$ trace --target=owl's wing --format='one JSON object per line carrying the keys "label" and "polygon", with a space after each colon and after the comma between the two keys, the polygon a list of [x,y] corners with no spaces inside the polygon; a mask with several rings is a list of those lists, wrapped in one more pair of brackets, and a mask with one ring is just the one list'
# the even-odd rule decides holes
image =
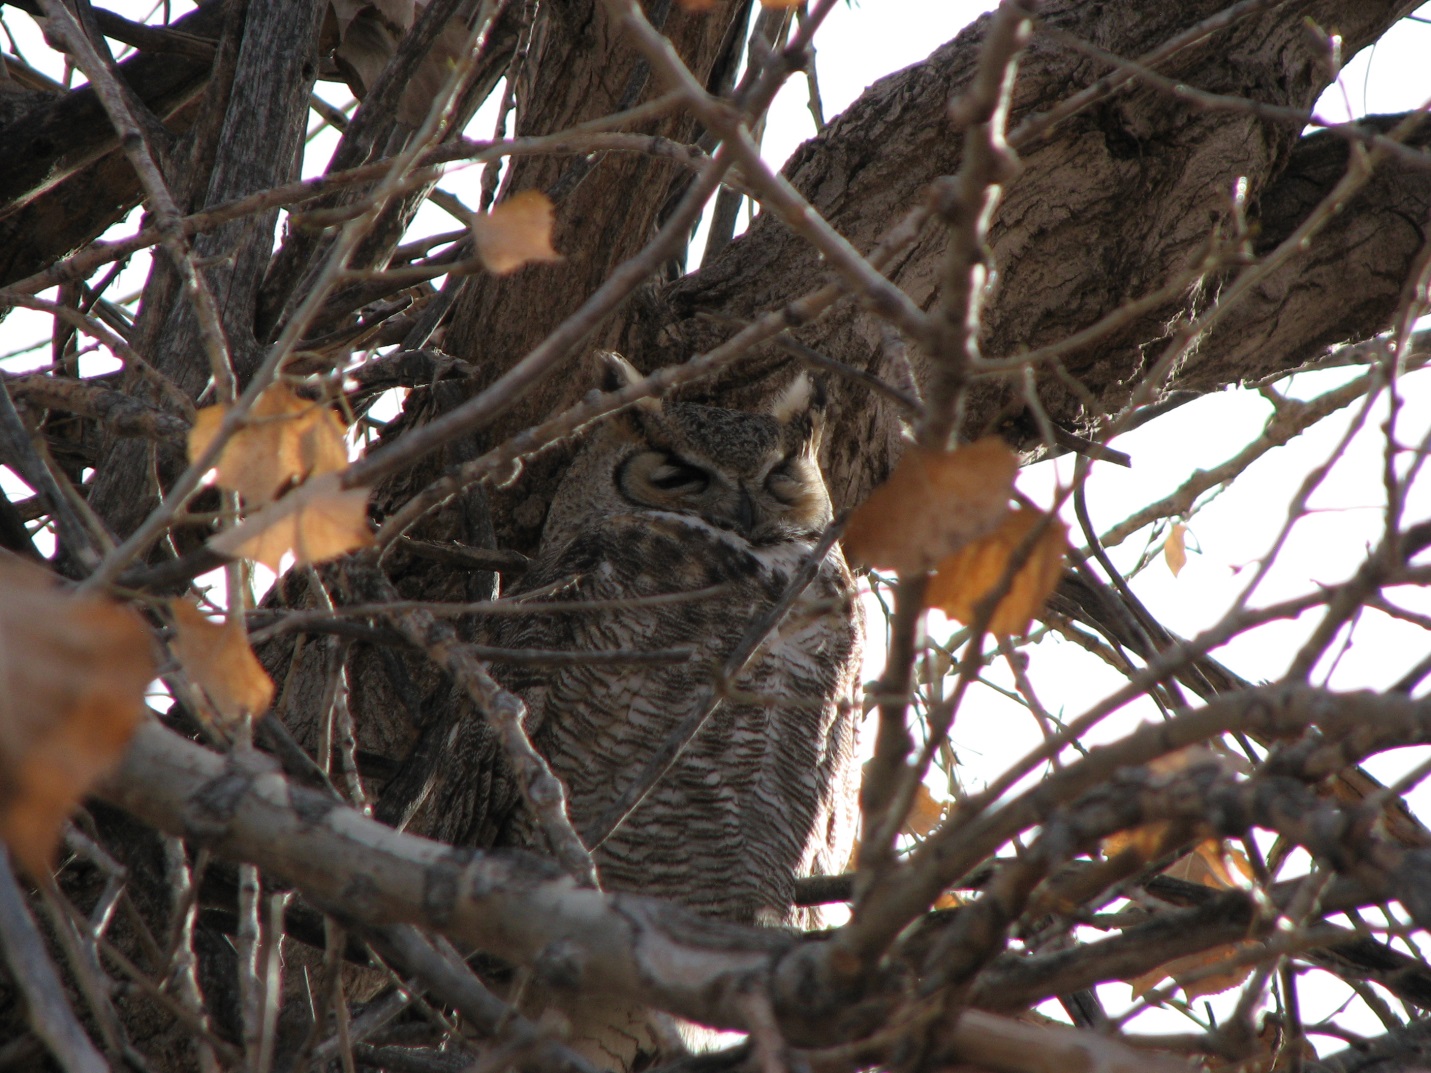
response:
{"label": "owl's wing", "polygon": [[[607,710],[613,684],[619,680],[638,690],[648,669],[682,661],[686,649],[671,639],[692,636],[691,607],[717,586],[716,579],[729,565],[707,555],[695,569],[678,526],[654,524],[647,517],[619,516],[597,521],[564,546],[539,555],[503,604],[510,611],[481,620],[474,639],[485,649],[511,653],[510,660],[497,655],[490,664],[494,678],[527,705],[525,728],[540,752],[550,736],[549,720],[553,712]],[[520,790],[493,731],[465,696],[447,708],[464,713],[446,727],[429,728],[427,741],[417,747],[440,751],[441,758],[420,829],[431,836],[459,845],[529,844],[532,836],[520,807]]]}
{"label": "owl's wing", "polygon": [[[569,784],[585,743],[597,750],[612,735],[620,741],[622,716],[635,697],[662,704],[674,714],[697,700],[690,689],[695,665],[710,667],[740,628],[726,599],[714,599],[752,574],[748,559],[713,539],[709,546],[678,520],[645,514],[608,516],[593,522],[563,546],[540,553],[509,598],[519,612],[492,617],[481,635],[483,643],[512,655],[492,661],[492,675],[527,704],[527,734]],[[436,836],[470,846],[528,842],[514,782],[488,725],[467,703],[468,714],[454,728],[432,804]],[[629,739],[610,747],[635,747]]]}

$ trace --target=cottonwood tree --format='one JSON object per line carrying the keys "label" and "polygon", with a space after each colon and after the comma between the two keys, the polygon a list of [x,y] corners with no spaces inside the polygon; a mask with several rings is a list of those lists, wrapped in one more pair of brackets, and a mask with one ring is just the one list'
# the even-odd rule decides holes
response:
{"label": "cottonwood tree", "polygon": [[[8,3],[6,23],[39,21],[68,74],[52,81],[55,56],[7,59],[0,144],[0,303],[50,318],[49,358],[0,379],[7,494],[0,502],[6,702],[0,709],[0,827],[20,869],[0,864],[0,1067],[584,1069],[551,1022],[518,1013],[492,972],[558,989],[607,991],[750,1037],[708,1062],[762,1068],[1040,1068],[1399,1069],[1423,1065],[1431,978],[1416,938],[1431,917],[1431,839],[1399,799],[1425,768],[1386,789],[1357,766],[1372,755],[1431,740],[1425,660],[1389,654],[1376,690],[1334,692],[1327,670],[1371,615],[1427,629],[1405,587],[1426,584],[1431,523],[1408,506],[1428,449],[1399,392],[1423,361],[1431,169],[1418,114],[1308,129],[1313,104],[1348,60],[1413,11],[1408,0],[1012,1],[869,90],[775,172],[758,153],[762,116],[782,83],[805,78],[831,0],[764,9],[746,2],[232,0],[129,19],[85,0]],[[583,885],[577,844],[472,625],[538,540],[546,503],[580,428],[648,394],[759,407],[802,366],[821,377],[831,399],[822,462],[842,522],[882,485],[883,500],[850,521],[889,617],[885,670],[870,684],[863,840],[852,875],[807,881],[803,900],[852,904],[849,924],[820,937],[696,923],[677,908]],[[1257,588],[1286,543],[1274,543],[1225,617],[1194,638],[1177,637],[1140,603],[1104,548],[1139,535],[1176,564],[1188,516],[1267,452],[1341,410],[1381,440],[1381,528],[1346,579],[1271,602]],[[1229,384],[1257,386],[1276,408],[1265,429],[1222,466],[1169,480],[1165,499],[1100,535],[1080,501],[1089,474],[1124,461],[1109,439]],[[442,765],[423,745],[458,718],[488,718],[557,852],[550,860],[449,849],[397,831]],[[1063,455],[1066,479],[1013,536],[996,529],[1012,491],[970,533],[945,531],[967,505],[910,475],[992,435],[1027,462]],[[944,805],[928,791],[951,766],[950,723],[998,666],[1047,734],[1039,751]],[[1086,711],[1067,711],[1029,638],[1080,645],[1125,683]],[[1299,617],[1311,624],[1291,661],[1248,682],[1211,653],[1260,624]],[[1287,373],[1325,366],[1355,370],[1329,393],[1301,402],[1276,386]],[[596,391],[591,352],[621,351],[647,378],[615,392]],[[1135,699],[1162,713],[1085,747],[1082,739]],[[1309,1024],[1298,998],[1313,986],[1347,997],[1337,1016]],[[1303,520],[1336,452],[1293,495],[1285,532]],[[966,623],[953,637],[925,637],[920,621],[932,602]],[[1125,1013],[1105,1007],[1107,981],[1135,982],[1141,996]],[[1181,1027],[1140,1034],[1138,1013],[1181,1009]],[[330,160],[304,148],[309,123],[338,131]],[[460,198],[437,184],[457,164],[482,165]],[[413,229],[426,202],[454,217],[447,233]],[[254,559],[284,570],[255,607]],[[499,101],[496,136],[468,124],[483,101]],[[701,216],[710,227],[699,266],[687,258]],[[1054,508],[1075,522],[1064,558]],[[760,212],[734,240],[744,198]]]}

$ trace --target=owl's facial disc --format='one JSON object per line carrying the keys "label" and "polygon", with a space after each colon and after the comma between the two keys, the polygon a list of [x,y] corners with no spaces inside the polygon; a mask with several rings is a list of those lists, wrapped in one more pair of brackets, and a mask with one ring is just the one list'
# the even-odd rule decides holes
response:
{"label": "owl's facial disc", "polygon": [[800,515],[811,495],[810,474],[803,468],[811,464],[801,456],[781,460],[764,473],[733,475],[713,471],[668,451],[653,450],[634,453],[617,470],[617,484],[624,497],[640,506],[696,515],[717,526],[758,541],[785,533],[793,523],[804,521]]}

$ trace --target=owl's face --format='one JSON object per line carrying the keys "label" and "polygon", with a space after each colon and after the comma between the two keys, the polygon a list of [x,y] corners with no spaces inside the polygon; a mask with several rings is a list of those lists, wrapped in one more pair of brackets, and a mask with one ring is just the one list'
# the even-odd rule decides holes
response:
{"label": "owl's face", "polygon": [[[550,508],[543,536],[543,545],[561,545],[579,536],[594,517],[650,511],[690,516],[757,545],[814,539],[832,518],[829,499],[817,462],[823,399],[801,376],[766,414],[652,399],[615,416],[599,428],[571,465]],[[626,379],[636,375],[621,359],[607,356]]]}
{"label": "owl's face", "polygon": [[636,411],[630,420],[631,442],[617,461],[613,476],[619,495],[635,507],[692,515],[759,545],[815,535],[829,522],[832,511],[815,456],[817,425],[807,407],[800,413],[755,414],[691,404],[666,404],[662,407]]}

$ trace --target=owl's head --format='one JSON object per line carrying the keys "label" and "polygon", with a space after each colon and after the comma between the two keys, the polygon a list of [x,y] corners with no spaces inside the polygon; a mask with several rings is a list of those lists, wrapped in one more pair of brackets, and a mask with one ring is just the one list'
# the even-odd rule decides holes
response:
{"label": "owl's head", "polygon": [[[549,513],[544,542],[574,534],[584,516],[648,510],[690,515],[761,545],[816,536],[831,519],[830,502],[817,461],[824,398],[815,385],[801,373],[765,414],[651,399],[616,416],[599,429],[568,471]],[[603,355],[614,387],[640,376],[618,355]]]}

